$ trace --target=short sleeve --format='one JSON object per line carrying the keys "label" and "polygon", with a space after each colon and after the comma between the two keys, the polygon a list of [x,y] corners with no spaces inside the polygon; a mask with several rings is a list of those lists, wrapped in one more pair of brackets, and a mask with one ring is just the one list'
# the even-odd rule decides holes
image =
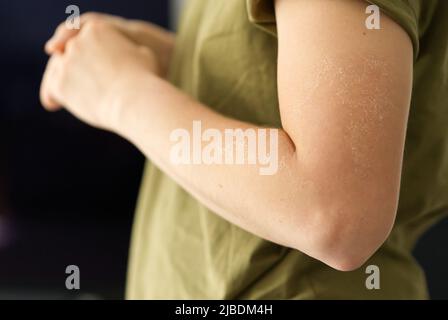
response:
{"label": "short sleeve", "polygon": [[254,24],[258,27],[267,32],[275,36],[277,35],[274,2],[274,0],[246,0],[249,21]]}
{"label": "short sleeve", "polygon": [[[422,0],[367,0],[368,3],[376,5],[387,15],[402,27],[408,34],[413,44],[415,60],[418,55],[419,47],[418,18],[417,13],[419,10]],[[249,21],[265,31],[270,33],[276,36],[276,20],[275,15],[274,0],[246,0]]]}
{"label": "short sleeve", "polygon": [[419,51],[419,43],[418,20],[417,12],[419,11],[420,5],[421,0],[396,0],[392,1],[388,0],[366,0],[370,3],[376,5],[387,15],[404,29],[408,34],[412,42],[414,51],[414,59],[418,59],[417,58]]}

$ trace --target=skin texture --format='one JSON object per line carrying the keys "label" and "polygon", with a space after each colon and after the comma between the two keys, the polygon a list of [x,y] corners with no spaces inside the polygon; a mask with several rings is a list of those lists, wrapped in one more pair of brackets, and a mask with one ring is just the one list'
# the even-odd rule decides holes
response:
{"label": "skin texture", "polygon": [[[251,124],[224,117],[186,95],[163,79],[160,63],[158,44],[146,45],[132,39],[115,24],[100,18],[85,22],[79,33],[73,34],[61,31],[46,49],[51,56],[42,84],[41,101],[48,110],[55,110],[61,105],[88,124],[116,132],[131,141],[154,163],[200,201],[225,219],[263,238],[301,251],[339,270],[352,270],[361,266],[386,239],[393,225],[397,208],[404,143],[412,83],[412,45],[406,33],[385,15],[381,14],[381,30],[367,30],[364,26],[366,2],[346,0],[276,0],[276,11],[279,43],[278,72],[279,103],[283,127],[279,132],[279,171],[273,176],[260,176],[257,165],[175,165],[170,162],[170,133],[179,127],[192,131],[193,120],[201,120],[203,129],[257,128]],[[157,37],[164,44],[170,43],[171,36],[160,33]]]}

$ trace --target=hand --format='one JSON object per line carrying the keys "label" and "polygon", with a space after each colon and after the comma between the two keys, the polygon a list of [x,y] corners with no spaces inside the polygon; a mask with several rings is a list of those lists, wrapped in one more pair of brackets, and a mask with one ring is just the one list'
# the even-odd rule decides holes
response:
{"label": "hand", "polygon": [[128,24],[128,20],[124,19],[120,17],[99,13],[93,12],[89,12],[80,16],[80,20],[81,24],[79,29],[71,29],[67,28],[65,22],[61,23],[56,29],[52,37],[46,42],[45,46],[45,50],[47,54],[51,55],[57,52],[64,52],[67,42],[78,34],[83,26],[84,26],[88,23],[95,22],[109,23],[117,29],[124,33],[131,33],[127,32],[129,28]]}
{"label": "hand", "polygon": [[[87,23],[98,22],[109,24],[115,28],[130,40],[139,45],[147,47],[155,53],[159,64],[160,74],[162,77],[166,75],[171,58],[171,54],[174,46],[174,34],[154,24],[138,20],[129,20],[116,16],[93,12],[88,12],[80,16],[81,24],[81,30]],[[45,48],[46,53],[51,55],[57,52],[64,52],[66,44],[69,40],[77,35],[80,30],[67,28],[65,23],[61,23],[50,40],[46,43]]]}
{"label": "hand", "polygon": [[154,53],[146,47],[137,45],[124,36],[110,24],[99,21],[92,21],[85,23],[78,34],[67,41],[63,52],[57,51],[50,57],[41,85],[41,102],[46,109],[51,111],[60,109],[62,105],[80,119],[94,126],[112,130],[119,117],[120,95],[127,91],[132,90],[132,81],[139,81],[139,75],[158,74],[158,65]]}

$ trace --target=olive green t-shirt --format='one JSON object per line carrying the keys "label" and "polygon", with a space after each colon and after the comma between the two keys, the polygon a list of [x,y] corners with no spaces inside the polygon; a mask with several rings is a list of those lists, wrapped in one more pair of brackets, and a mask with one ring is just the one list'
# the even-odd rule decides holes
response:
{"label": "olive green t-shirt", "polygon": [[[395,225],[389,238],[365,266],[351,272],[339,272],[296,250],[284,247],[262,239],[226,221],[208,209],[152,164],[147,162],[136,214],[131,246],[127,293],[128,299],[328,299],[427,298],[427,292],[424,273],[410,253],[418,237],[448,211],[448,51],[447,47],[448,13],[448,0],[370,0],[405,29],[413,43],[415,56],[413,93],[405,149],[399,209]],[[273,0],[188,0],[180,26],[170,74],[172,83],[206,105],[227,116],[256,124],[277,127],[281,126],[278,104],[276,77],[277,41]],[[366,289],[366,265],[377,265],[380,270],[380,290]]]}

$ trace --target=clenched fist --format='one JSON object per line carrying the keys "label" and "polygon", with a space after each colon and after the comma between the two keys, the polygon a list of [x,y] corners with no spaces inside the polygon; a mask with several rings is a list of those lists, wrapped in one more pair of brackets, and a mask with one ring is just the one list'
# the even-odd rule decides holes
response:
{"label": "clenched fist", "polygon": [[120,18],[95,14],[83,16],[81,30],[70,30],[61,25],[54,36],[46,45],[46,52],[51,55],[42,81],[40,95],[43,106],[50,111],[58,110],[63,107],[88,124],[106,129],[110,129],[119,116],[119,112],[116,101],[120,99],[120,91],[129,90],[129,84],[133,81],[138,81],[139,77],[144,74],[162,75],[164,66],[161,59],[157,56],[160,51],[160,46],[155,45],[155,50],[147,42],[139,41],[138,37],[143,35],[136,26],[138,22],[129,22]]}

